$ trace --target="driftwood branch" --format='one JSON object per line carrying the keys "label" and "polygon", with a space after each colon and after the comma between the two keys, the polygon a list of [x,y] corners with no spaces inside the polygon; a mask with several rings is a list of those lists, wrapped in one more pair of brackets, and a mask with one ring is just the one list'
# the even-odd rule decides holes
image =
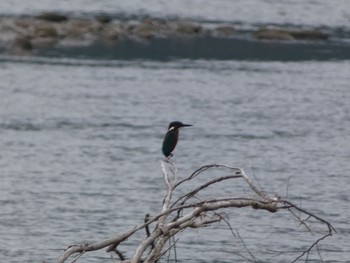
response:
{"label": "driftwood branch", "polygon": [[[114,251],[119,257],[121,263],[156,262],[167,253],[170,253],[170,249],[175,246],[175,236],[181,232],[194,228],[199,228],[214,224],[221,221],[225,221],[229,225],[225,218],[226,216],[222,209],[229,208],[251,208],[259,210],[265,210],[274,213],[283,210],[289,211],[292,217],[296,218],[301,224],[311,231],[311,228],[305,223],[312,219],[324,225],[327,232],[318,239],[295,258],[290,261],[295,262],[301,258],[308,257],[311,251],[316,247],[318,253],[318,244],[323,240],[333,234],[335,230],[330,223],[314,214],[297,206],[286,199],[283,199],[278,196],[271,197],[269,194],[263,191],[248,177],[243,169],[219,164],[205,165],[196,170],[186,178],[178,181],[178,172],[174,163],[169,160],[162,160],[160,163],[164,181],[167,189],[160,212],[156,215],[151,216],[147,213],[143,223],[125,232],[102,241],[90,244],[69,246],[57,259],[57,263],[64,263],[71,255],[76,255],[75,261],[83,254],[87,252],[94,251],[106,248],[106,252],[110,252]],[[245,182],[248,190],[250,190],[250,197],[231,196],[223,197],[219,195],[202,199],[198,198],[199,194],[209,187],[214,187],[220,182],[241,179]],[[199,176],[206,171],[214,170],[223,169],[227,175],[217,177],[204,182],[192,190],[182,195],[176,199],[172,200],[177,188]],[[145,229],[146,233],[145,239],[135,248],[133,255],[129,259],[125,259],[124,255],[117,249],[119,245],[142,229]],[[248,253],[254,262],[256,260],[254,256],[249,250]],[[149,230],[152,224],[155,225],[153,232]],[[165,248],[168,241],[171,248]],[[306,216],[306,219],[302,219],[301,215]],[[234,234],[232,228],[230,227],[232,233]]]}

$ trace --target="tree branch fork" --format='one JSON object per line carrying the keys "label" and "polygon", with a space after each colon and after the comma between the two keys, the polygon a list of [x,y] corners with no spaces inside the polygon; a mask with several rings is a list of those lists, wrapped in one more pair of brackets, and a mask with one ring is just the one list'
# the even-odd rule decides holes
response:
{"label": "tree branch fork", "polygon": [[[204,227],[224,220],[227,224],[226,215],[222,210],[229,208],[251,208],[259,210],[264,210],[274,213],[283,210],[289,211],[292,217],[298,220],[300,224],[305,226],[308,231],[312,231],[304,222],[312,219],[320,223],[325,226],[326,233],[307,248],[294,259],[294,262],[303,257],[308,257],[311,251],[315,246],[318,251],[318,243],[335,232],[335,230],[331,224],[325,220],[313,214],[278,196],[271,197],[263,191],[248,177],[243,169],[220,164],[205,165],[196,170],[189,176],[179,181],[178,178],[178,172],[175,163],[166,159],[160,161],[163,178],[167,189],[160,212],[152,217],[147,214],[143,223],[123,233],[114,236],[105,240],[90,244],[80,245],[73,245],[64,250],[57,260],[56,263],[64,263],[71,257],[75,255],[73,262],[77,261],[80,256],[87,252],[94,251],[106,248],[106,252],[115,252],[122,263],[156,262],[167,253],[169,253],[170,248],[166,250],[165,246],[168,242],[172,244],[171,247],[175,250],[175,236],[179,233],[191,229]],[[236,197],[232,196],[224,197],[216,197],[200,199],[197,197],[203,190],[220,182],[239,179],[243,179],[251,193],[251,197]],[[220,176],[212,179],[203,183],[196,188],[180,196],[176,200],[172,201],[173,194],[178,188],[199,176],[204,172],[213,169],[221,169],[230,175]],[[116,248],[126,240],[142,229],[146,230],[146,237],[136,248],[132,256],[128,259]],[[154,230],[150,232],[150,226],[155,224]],[[306,216],[307,219],[302,220],[301,216]],[[254,257],[251,261],[256,261]]]}

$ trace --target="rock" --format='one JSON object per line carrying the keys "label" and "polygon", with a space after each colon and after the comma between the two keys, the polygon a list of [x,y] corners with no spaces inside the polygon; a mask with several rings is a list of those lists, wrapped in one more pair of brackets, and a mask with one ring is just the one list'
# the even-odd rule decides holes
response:
{"label": "rock", "polygon": [[102,33],[103,36],[106,40],[115,41],[121,38],[124,32],[123,27],[121,24],[112,23],[105,27]]}
{"label": "rock", "polygon": [[57,30],[54,26],[49,23],[37,23],[32,31],[31,38],[31,42],[33,46],[33,48],[43,48],[52,46],[56,44],[60,38]]}
{"label": "rock", "polygon": [[219,35],[228,36],[233,34],[235,30],[233,26],[227,25],[221,25],[223,26],[219,26],[215,28],[215,32]]}
{"label": "rock", "polygon": [[66,22],[59,28],[59,32],[62,37],[66,37],[74,39],[82,39],[89,38],[93,35],[98,34],[103,28],[103,26],[99,23],[93,20],[83,19],[72,19]]}
{"label": "rock", "polygon": [[49,37],[40,37],[38,38],[32,39],[31,43],[32,41],[33,48],[38,48],[36,49],[51,47],[58,43],[58,39]]}
{"label": "rock", "polygon": [[291,32],[285,30],[277,29],[261,29],[259,30],[253,34],[255,38],[266,40],[273,40],[288,41],[293,40],[295,39],[291,33]]}
{"label": "rock", "polygon": [[138,25],[131,31],[136,35],[136,36],[145,39],[151,39],[155,37],[155,31],[157,31],[153,28],[155,27],[150,24],[142,23]]}
{"label": "rock", "polygon": [[22,50],[26,50],[29,51],[33,49],[33,44],[32,46],[31,38],[28,36],[20,36],[16,38],[14,42],[14,46]]}
{"label": "rock", "polygon": [[42,20],[53,22],[63,22],[68,20],[68,17],[64,15],[54,12],[46,12],[37,16],[36,18]]}
{"label": "rock", "polygon": [[169,29],[169,25],[167,21],[164,19],[156,19],[146,18],[148,19],[143,19],[141,22],[142,24],[146,24],[151,26],[155,29],[160,30],[165,30]]}
{"label": "rock", "polygon": [[21,19],[17,20],[13,23],[18,27],[23,29],[27,29],[31,27],[33,23],[32,20],[26,19]]}
{"label": "rock", "polygon": [[179,22],[177,26],[177,32],[181,34],[197,34],[201,32],[202,28],[200,25],[198,25],[188,22]]}
{"label": "rock", "polygon": [[278,40],[325,40],[329,38],[329,35],[321,31],[314,29],[316,30],[302,30],[298,31],[278,29],[262,29],[254,33],[254,36],[259,39]]}
{"label": "rock", "polygon": [[96,16],[95,19],[99,22],[103,24],[107,24],[111,22],[112,20],[112,18],[106,15],[98,15],[100,16]]}
{"label": "rock", "polygon": [[5,54],[19,56],[27,56],[32,54],[33,45],[32,44],[31,39],[29,36],[21,35],[19,36],[17,36],[7,47],[5,51]]}
{"label": "rock", "polygon": [[33,31],[33,37],[36,38],[54,38],[58,37],[58,33],[55,27],[47,25],[48,26],[40,26],[36,27]]}
{"label": "rock", "polygon": [[14,21],[11,19],[7,20],[5,19],[1,19],[0,22],[0,45],[4,43],[6,44],[14,41],[19,34],[19,32],[22,33],[22,31],[21,30],[17,30],[16,26],[14,25]]}
{"label": "rock", "polygon": [[168,35],[170,31],[170,28],[168,24],[165,20],[159,19],[153,19],[147,18],[138,23],[134,23],[130,24],[127,27],[127,31],[131,33],[130,34],[138,39],[151,39],[157,36],[159,36],[157,37],[164,36],[163,37]]}
{"label": "rock", "polygon": [[321,31],[314,29],[316,30],[308,30],[296,31],[292,31],[291,34],[295,39],[304,40],[327,40],[329,37],[329,35]]}
{"label": "rock", "polygon": [[119,39],[120,39],[121,35],[120,32],[113,30],[109,30],[105,32],[104,36],[107,40],[111,41],[115,41]]}

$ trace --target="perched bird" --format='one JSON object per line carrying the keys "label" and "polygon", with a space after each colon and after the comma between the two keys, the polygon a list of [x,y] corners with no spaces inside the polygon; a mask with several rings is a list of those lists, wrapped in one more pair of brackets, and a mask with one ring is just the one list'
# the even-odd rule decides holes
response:
{"label": "perched bird", "polygon": [[189,124],[184,124],[178,121],[174,121],[169,124],[168,130],[164,138],[163,142],[162,151],[166,158],[167,158],[172,156],[172,152],[175,148],[178,141],[179,133],[179,129],[183,127],[185,127],[194,126]]}

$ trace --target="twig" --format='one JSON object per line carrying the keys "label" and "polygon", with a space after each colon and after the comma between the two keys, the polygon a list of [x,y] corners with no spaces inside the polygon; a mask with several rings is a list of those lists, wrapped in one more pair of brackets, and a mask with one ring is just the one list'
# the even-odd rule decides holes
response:
{"label": "twig", "polygon": [[318,239],[310,246],[309,247],[309,248],[301,253],[301,255],[300,255],[294,259],[291,263],[293,263],[297,261],[301,258],[306,254],[308,255],[306,256],[308,256],[313,247],[318,245],[319,242],[330,236],[332,236],[332,234],[330,233],[327,234]]}
{"label": "twig", "polygon": [[119,257],[121,261],[125,260],[125,258],[121,251],[120,251],[116,248],[114,251],[118,256]]}
{"label": "twig", "polygon": [[[147,237],[151,236],[150,235],[150,231],[148,223],[145,227],[145,229]],[[150,215],[148,212],[145,216],[144,221],[144,223],[147,223],[150,219]],[[151,244],[152,249],[154,249],[154,243]]]}
{"label": "twig", "polygon": [[[231,233],[235,235],[233,230],[225,216],[227,215],[221,211],[226,208],[237,208],[250,207],[254,209],[265,210],[271,212],[277,212],[281,210],[287,210],[304,226],[312,230],[308,223],[312,223],[315,220],[327,226],[328,233],[319,238],[298,256],[293,262],[295,262],[306,255],[308,257],[312,249],[316,246],[319,257],[323,260],[320,253],[318,245],[325,238],[332,235],[336,231],[330,223],[308,211],[299,207],[288,201],[280,198],[279,196],[271,197],[259,187],[248,177],[243,169],[220,164],[205,165],[196,170],[188,177],[178,182],[178,172],[174,162],[167,160],[162,160],[160,163],[164,181],[167,189],[160,211],[152,217],[147,213],[143,223],[123,233],[99,242],[85,245],[76,245],[68,247],[61,255],[58,259],[56,263],[63,263],[72,255],[78,253],[78,257],[72,262],[76,262],[80,256],[87,252],[101,249],[107,247],[106,252],[114,251],[123,263],[137,263],[142,262],[147,263],[156,262],[169,251],[169,257],[171,247],[174,247],[174,251],[175,261],[177,261],[176,249],[175,248],[177,240],[173,242],[169,248],[165,250],[163,248],[169,240],[174,240],[177,234],[187,229],[204,227],[224,220],[230,229]],[[219,182],[239,179],[242,178],[251,191],[252,197],[249,198],[230,196],[223,197],[219,194],[211,198],[196,198],[208,187],[215,187]],[[190,181],[204,172],[212,169],[222,169],[229,171],[229,175],[219,177],[215,177],[208,181],[204,181],[201,185],[181,196],[176,200],[172,202],[172,197],[175,190],[183,184]],[[126,259],[121,252],[117,250],[117,246],[132,236],[145,227],[147,237],[141,242],[135,250],[133,255],[130,259]],[[259,261],[249,249],[237,231],[237,235],[252,260]],[[151,223],[156,223],[155,229],[151,232],[149,227]],[[144,256],[145,250],[149,251],[148,255]],[[287,188],[287,198],[288,196],[288,186]]]}
{"label": "twig", "polygon": [[77,262],[77,260],[86,252],[84,251],[83,251],[79,253],[71,263],[73,263]]}
{"label": "twig", "polygon": [[290,175],[287,180],[286,191],[286,195],[285,199],[288,200],[289,192],[289,185],[291,177]]}

